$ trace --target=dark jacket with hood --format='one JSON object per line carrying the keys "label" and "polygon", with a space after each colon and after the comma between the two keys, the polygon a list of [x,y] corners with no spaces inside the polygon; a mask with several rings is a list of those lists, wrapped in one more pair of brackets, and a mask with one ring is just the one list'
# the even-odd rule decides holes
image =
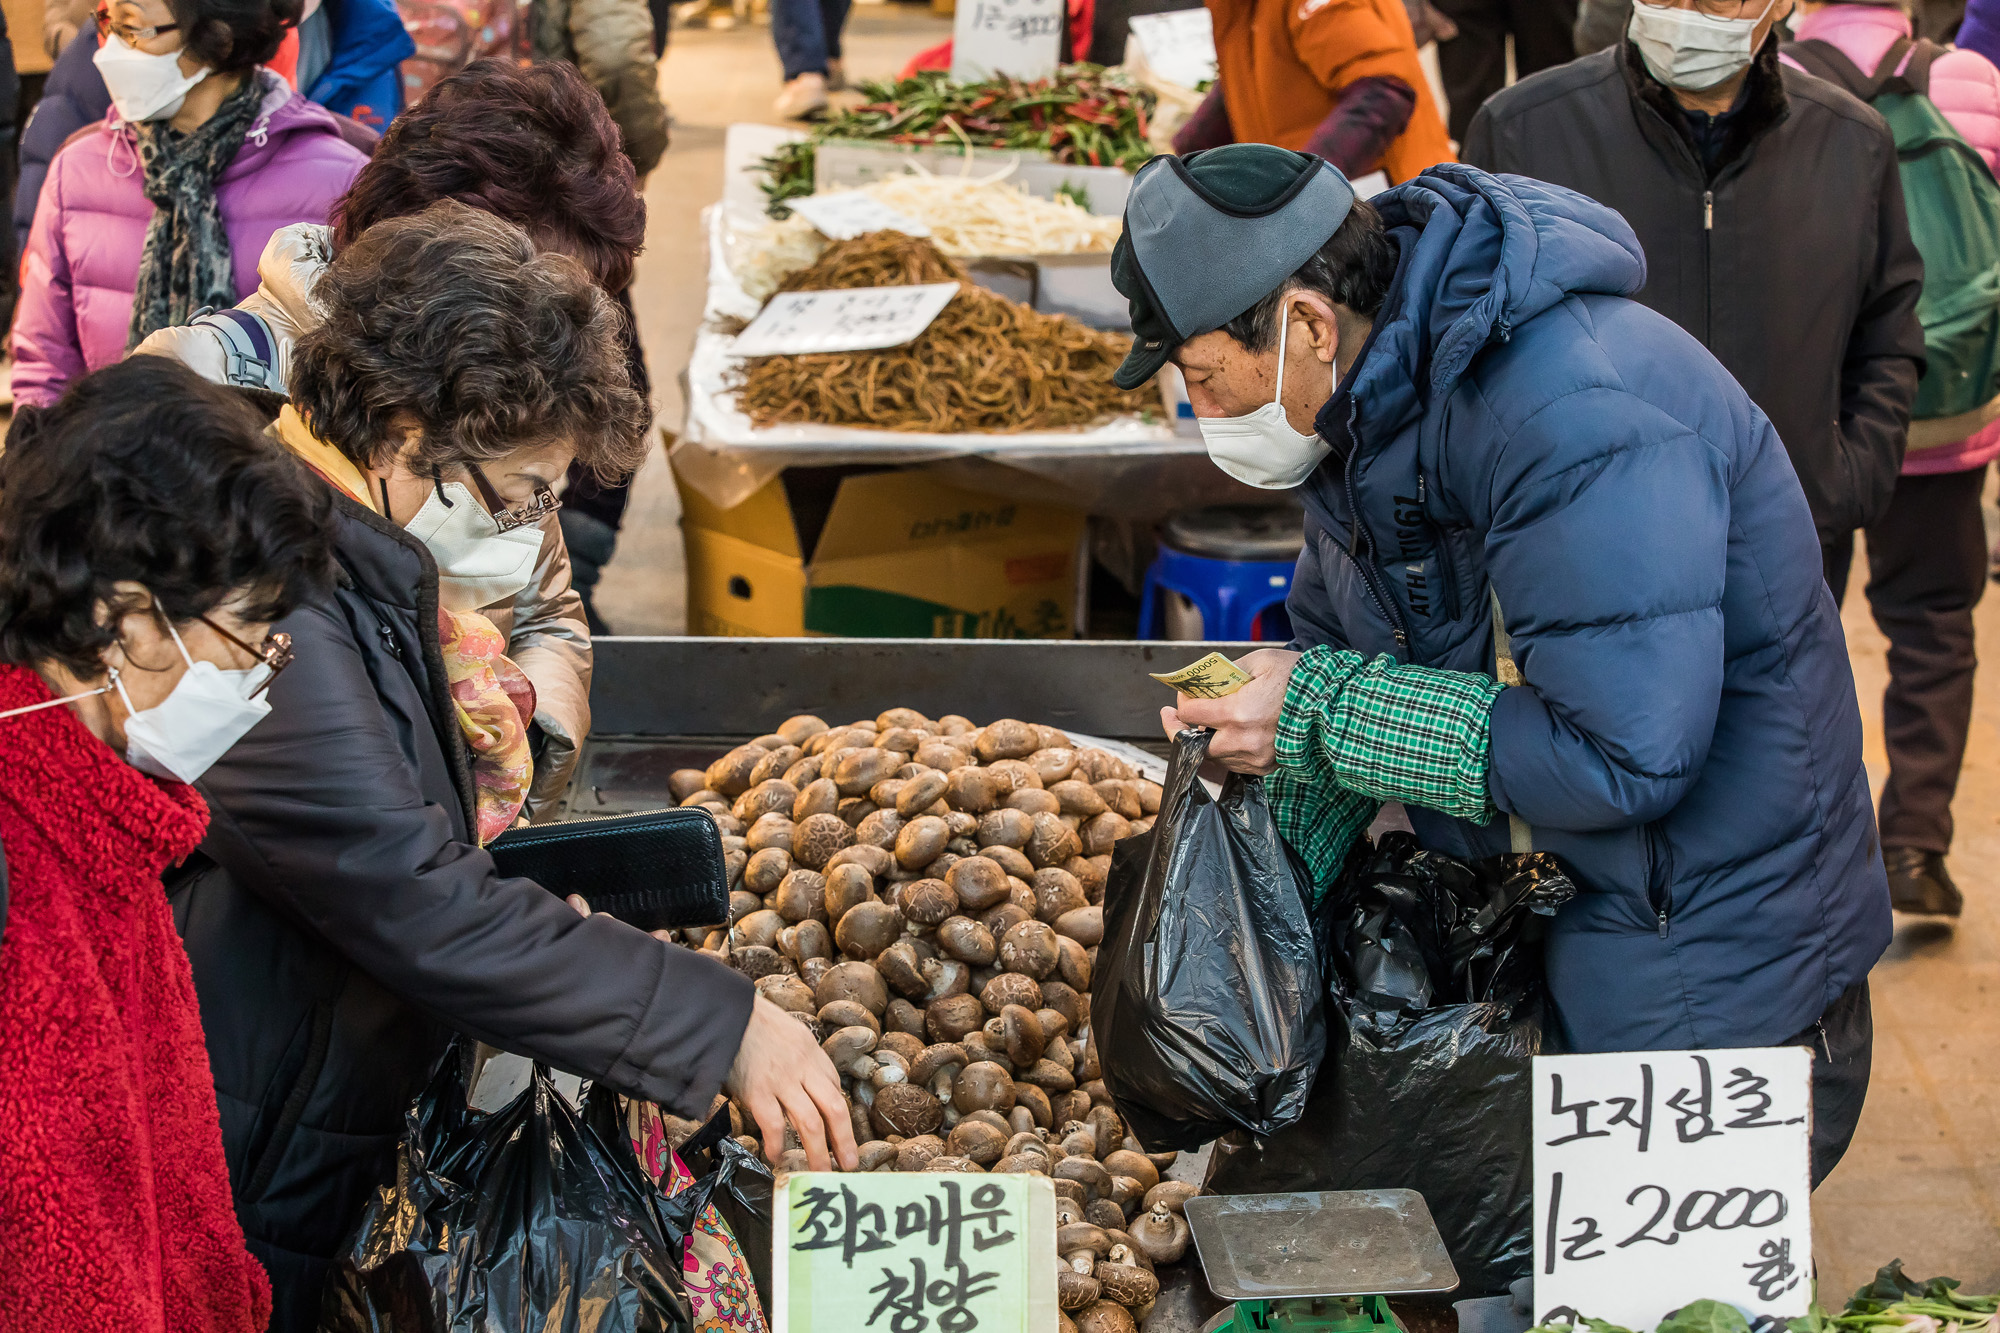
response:
{"label": "dark jacket with hood", "polygon": [[532,881],[500,878],[469,832],[473,782],[439,654],[436,564],[407,532],[341,496],[336,595],[297,610],[278,626],[293,636],[296,660],[270,687],[272,710],[199,783],[214,816],[201,852],[167,880],[176,920],[192,960],[236,1204],[250,1246],[273,1278],[276,1333],[314,1329],[327,1260],[346,1244],[372,1189],[389,1181],[405,1112],[455,1030],[657,1102],[682,1115],[705,1115],[736,1054],[753,995],[748,981],[725,966],[600,915],[586,919]]}
{"label": "dark jacket with hood", "polygon": [[1704,169],[1682,110],[1627,43],[1535,75],[1489,99],[1469,128],[1461,159],[1495,173],[1519,173],[1576,190],[1619,212],[1636,233],[1645,256],[1645,284],[1636,297],[1701,340],[1767,414],[1792,457],[1824,544],[1881,517],[1895,486],[1925,348],[1916,310],[1924,269],[1908,231],[1893,139],[1879,114],[1838,88],[1780,64],[1773,39],[1755,60],[1711,174]]}
{"label": "dark jacket with hood", "polygon": [[[1497,594],[1526,687],[1505,689],[1490,712],[1490,792],[1496,806],[1531,823],[1536,844],[1570,865],[1584,891],[1552,921],[1546,968],[1562,1042],[1579,1051],[1755,1046],[1789,1041],[1868,971],[1891,937],[1890,910],[1862,755],[1859,713],[1838,613],[1823,579],[1806,500],[1770,422],[1711,356],[1674,324],[1630,299],[1647,275],[1633,231],[1609,210],[1563,188],[1444,164],[1374,199],[1401,253],[1396,278],[1365,349],[1317,420],[1334,452],[1303,486],[1307,538],[1288,605],[1299,640],[1466,672],[1493,671],[1490,591]],[[1423,845],[1468,857],[1508,850],[1507,819],[1480,826],[1411,807]]]}

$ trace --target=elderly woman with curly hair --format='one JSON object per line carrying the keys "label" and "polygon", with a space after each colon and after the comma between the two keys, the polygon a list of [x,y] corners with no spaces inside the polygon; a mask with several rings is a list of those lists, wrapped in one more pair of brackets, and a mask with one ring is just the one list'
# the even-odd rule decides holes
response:
{"label": "elderly woman with curly hair", "polygon": [[[724,1083],[756,1113],[774,1155],[788,1115],[816,1166],[855,1155],[833,1068],[808,1033],[726,966],[606,917],[580,915],[534,882],[500,877],[483,845],[517,820],[529,783],[532,688],[485,617],[478,582],[538,546],[548,488],[572,461],[613,473],[636,463],[647,418],[627,379],[610,301],[573,259],[537,251],[520,227],[447,200],[416,215],[377,223],[340,253],[313,291],[325,319],[299,340],[278,435],[333,493],[340,587],[284,619],[299,663],[272,684],[272,716],[210,771],[201,785],[214,817],[202,854],[168,881],[202,1003],[236,1202],[251,1248],[272,1274],[278,1333],[313,1328],[327,1271],[372,1191],[389,1180],[405,1110],[455,1031],[552,1064],[690,1117],[704,1117]],[[440,548],[468,587],[440,580]]]}

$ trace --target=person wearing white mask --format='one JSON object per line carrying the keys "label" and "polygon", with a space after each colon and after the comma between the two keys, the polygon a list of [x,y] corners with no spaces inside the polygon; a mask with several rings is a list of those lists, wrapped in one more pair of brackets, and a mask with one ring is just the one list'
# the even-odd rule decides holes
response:
{"label": "person wearing white mask", "polygon": [[[1135,175],[1111,269],[1130,303],[1136,343],[1114,380],[1131,389],[1171,362],[1182,375],[1212,460],[1235,479],[1303,502],[1305,537],[1287,605],[1295,641],[1241,658],[1250,681],[1223,699],[1179,698],[1161,713],[1164,728],[1211,727],[1207,755],[1235,771],[1266,775],[1278,826],[1325,892],[1384,802],[1401,801],[1423,845],[1469,860],[1528,847],[1557,855],[1582,890],[1549,924],[1546,964],[1556,1042],[1576,1052],[1815,1044],[1814,1179],[1833,1169],[1855,1127],[1867,1081],[1871,1031],[1865,978],[1891,932],[1846,642],[1822,575],[1809,512],[1775,429],[1712,355],[1636,299],[1647,268],[1631,227],[1609,209],[1560,186],[1444,163],[1364,203],[1325,160],[1268,146],[1240,145],[1150,162]],[[1292,1171],[1309,1156],[1280,1134],[1258,1151]]]}
{"label": "person wearing white mask", "polygon": [[724,1083],[768,1124],[774,1157],[788,1118],[816,1165],[855,1159],[836,1072],[811,1035],[728,966],[599,914],[585,917],[531,881],[500,878],[484,845],[519,819],[533,762],[533,686],[481,610],[531,574],[549,489],[570,463],[622,473],[641,461],[649,415],[629,383],[612,301],[573,258],[538,250],[520,227],[452,200],[377,223],[340,251],[313,289],[323,320],[296,341],[278,437],[321,478],[337,509],[338,590],[282,620],[298,662],[271,684],[272,714],[200,782],[216,819],[201,856],[167,877],[207,1021],[233,1185],[250,1246],[273,1275],[276,1333],[315,1329],[328,1261],[346,1245],[370,1192],[391,1180],[405,1113],[455,1031],[586,1076],[685,1116],[704,1118]]}
{"label": "person wearing white mask", "polygon": [[267,1278],[248,1250],[232,1204],[215,1094],[190,969],[159,881],[162,871],[195,851],[210,815],[193,782],[272,712],[266,697],[294,656],[273,622],[332,588],[331,503],[237,398],[177,365],[149,359],[111,367],[80,380],[58,406],[16,428],[0,461],[0,939],[0,1253],[0,1303],[11,1326],[108,1333],[138,1327],[208,1333],[262,1333],[270,1306]]}
{"label": "person wearing white mask", "polygon": [[93,58],[112,102],[104,121],[69,140],[50,162],[23,257],[19,310],[13,332],[15,404],[39,409],[55,401],[68,381],[112,362],[156,329],[184,323],[204,307],[229,307],[257,288],[257,258],[275,232],[291,223],[324,221],[367,158],[345,139],[334,115],[292,90],[283,78],[263,67],[299,19],[300,0],[108,0],[96,10],[100,41]]}
{"label": "person wearing white mask", "polygon": [[1895,489],[1926,350],[1917,311],[1924,267],[1909,232],[1893,137],[1879,115],[1848,93],[1779,60],[1781,29],[1795,0],[1637,0],[1618,45],[1521,81],[1487,102],[1467,132],[1460,159],[1497,173],[1518,173],[1573,189],[1619,212],[1636,232],[1648,269],[1637,299],[1672,319],[1713,353],[1771,419],[1786,447],[1815,518],[1826,580],[1838,598],[1848,577],[1853,531],[1883,518]]}

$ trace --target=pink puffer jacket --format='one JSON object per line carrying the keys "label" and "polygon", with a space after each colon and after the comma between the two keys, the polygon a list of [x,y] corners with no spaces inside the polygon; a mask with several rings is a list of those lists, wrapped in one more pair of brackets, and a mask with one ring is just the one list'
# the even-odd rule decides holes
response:
{"label": "pink puffer jacket", "polygon": [[[1996,172],[2000,172],[2000,69],[1976,52],[1954,49],[1939,57],[1930,68],[1929,96],[1952,125]],[[1872,74],[1896,38],[1911,35],[1910,18],[1900,7],[1851,2],[1830,4],[1793,24],[1798,40],[1823,40],[1840,49],[1864,74]],[[2000,419],[1955,442],[1920,449],[1924,422],[1913,427],[1912,445],[1902,470],[1905,475],[1944,473],[1973,469],[2000,455]]]}
{"label": "pink puffer jacket", "polygon": [[[22,287],[13,337],[13,393],[16,404],[42,407],[57,400],[68,381],[124,357],[145,233],[156,208],[142,192],[134,132],[113,110],[103,123],[72,138],[52,160],[22,265]],[[217,186],[221,212],[231,245],[238,300],[258,288],[258,259],[275,230],[297,221],[324,222],[367,158],[342,138],[333,116],[267,71],[259,71],[267,93],[258,117]]]}

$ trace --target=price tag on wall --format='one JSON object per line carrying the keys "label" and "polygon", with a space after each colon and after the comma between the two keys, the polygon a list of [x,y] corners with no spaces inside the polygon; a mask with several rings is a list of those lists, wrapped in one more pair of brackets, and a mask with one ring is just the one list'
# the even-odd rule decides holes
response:
{"label": "price tag on wall", "polygon": [[1190,89],[1216,77],[1217,67],[1212,16],[1205,7],[1132,17],[1129,22],[1132,37],[1139,45],[1147,67],[1161,78]]}
{"label": "price tag on wall", "polygon": [[1026,1174],[982,1175],[939,1173],[792,1173],[776,1196],[784,1210],[784,1224],[774,1229],[773,1313],[775,1333],[1046,1333],[1057,1325],[1054,1187],[1050,1180]]}
{"label": "price tag on wall", "polygon": [[738,356],[794,355],[889,348],[906,344],[924,332],[960,288],[954,282],[923,285],[777,293],[736,339],[734,351]]}
{"label": "price tag on wall", "polygon": [[1806,1313],[1811,1294],[1810,1148],[1810,1050],[1798,1047],[1537,1057],[1534,1062],[1535,1312],[1542,1321],[1561,1308],[1638,1330],[1653,1328],[1669,1313],[1698,1298],[1721,1299],[1755,1316],[1793,1317]]}
{"label": "price tag on wall", "polygon": [[955,12],[951,80],[962,82],[1002,75],[1031,80],[1049,77],[1057,68],[1063,24],[1066,18],[1066,0],[960,0]]}

